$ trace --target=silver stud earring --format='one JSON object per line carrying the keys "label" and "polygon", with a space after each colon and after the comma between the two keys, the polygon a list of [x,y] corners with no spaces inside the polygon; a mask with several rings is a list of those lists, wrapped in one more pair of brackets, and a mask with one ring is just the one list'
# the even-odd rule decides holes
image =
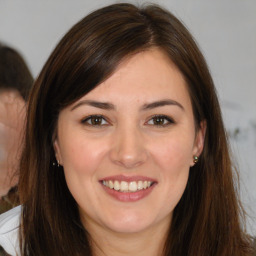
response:
{"label": "silver stud earring", "polygon": [[[60,166],[59,160],[57,159],[56,158],[57,164],[58,169]],[[54,160],[52,164],[54,166],[56,166],[56,162]]]}

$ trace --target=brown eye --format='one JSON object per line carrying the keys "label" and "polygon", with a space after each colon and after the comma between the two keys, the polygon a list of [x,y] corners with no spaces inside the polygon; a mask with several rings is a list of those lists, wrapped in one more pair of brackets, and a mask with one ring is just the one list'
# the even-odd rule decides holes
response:
{"label": "brown eye", "polygon": [[166,120],[165,118],[161,117],[154,117],[153,120],[154,125],[164,125]]}
{"label": "brown eye", "polygon": [[91,116],[90,116],[86,118],[83,120],[82,121],[83,124],[85,124],[93,126],[101,126],[106,125],[108,124],[106,120],[101,116],[95,115]]}
{"label": "brown eye", "polygon": [[99,117],[95,116],[97,117],[92,117],[91,120],[91,124],[94,125],[101,125],[103,120],[103,118],[101,117]]}
{"label": "brown eye", "polygon": [[153,117],[147,122],[147,124],[157,126],[167,126],[175,122],[170,118],[170,117],[162,115],[157,115]]}

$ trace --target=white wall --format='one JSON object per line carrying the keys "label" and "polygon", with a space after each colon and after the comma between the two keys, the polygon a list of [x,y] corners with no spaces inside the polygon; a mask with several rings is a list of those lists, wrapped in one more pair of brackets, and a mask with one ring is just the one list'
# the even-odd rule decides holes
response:
{"label": "white wall", "polygon": [[[252,217],[249,227],[249,232],[256,234],[255,218],[256,214],[256,87],[256,0],[250,0],[168,0],[150,1],[152,2],[162,4],[184,21],[197,40],[208,62],[219,94],[225,121],[231,140],[231,145],[236,157],[236,161],[239,165],[241,181],[241,188],[242,200],[246,207],[247,211]],[[95,8],[119,1],[103,0],[94,1],[88,0],[21,0],[0,0],[0,40],[11,45],[22,52],[34,75],[36,77],[52,50],[64,33],[77,21]],[[128,1],[134,3],[142,3],[146,1]]]}

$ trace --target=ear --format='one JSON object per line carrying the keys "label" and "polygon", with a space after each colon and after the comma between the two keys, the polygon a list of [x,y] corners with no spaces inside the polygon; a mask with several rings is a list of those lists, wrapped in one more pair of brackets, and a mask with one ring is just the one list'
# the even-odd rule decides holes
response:
{"label": "ear", "polygon": [[192,167],[195,163],[194,162],[194,156],[197,156],[199,158],[203,150],[205,137],[207,127],[207,123],[206,120],[202,120],[204,121],[201,121],[199,127],[196,132],[195,140],[193,149],[193,153],[191,165]]}
{"label": "ear", "polygon": [[60,147],[57,135],[57,134],[56,132],[53,136],[53,147],[55,152],[55,156],[57,161],[61,166],[62,164],[62,159]]}

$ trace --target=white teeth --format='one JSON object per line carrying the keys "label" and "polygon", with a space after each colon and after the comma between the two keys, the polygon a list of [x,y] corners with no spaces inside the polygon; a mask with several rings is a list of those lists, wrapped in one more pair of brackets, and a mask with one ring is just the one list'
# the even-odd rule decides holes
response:
{"label": "white teeth", "polygon": [[109,184],[109,186],[108,187],[112,189],[114,188],[114,184],[110,179]]}
{"label": "white teeth", "polygon": [[121,181],[120,190],[123,191],[128,191],[129,189],[129,187],[128,182],[124,181]]}
{"label": "white teeth", "polygon": [[137,191],[137,184],[134,180],[134,182],[130,182],[129,185],[129,191],[133,192]]}
{"label": "white teeth", "polygon": [[143,188],[146,189],[148,185],[147,181],[144,181],[143,184]]}
{"label": "white teeth", "polygon": [[116,180],[114,181],[110,181],[112,180],[107,181],[103,180],[102,183],[105,186],[111,189],[113,189],[117,191],[124,192],[135,192],[140,190],[149,188],[152,184],[154,182],[148,181],[137,181],[139,182],[133,181],[129,182],[123,181],[120,182]]}
{"label": "white teeth", "polygon": [[137,185],[138,190],[142,190],[143,188],[143,182],[141,181],[139,181]]}
{"label": "white teeth", "polygon": [[[120,191],[120,185],[118,181],[114,181],[114,189],[118,191],[119,189]],[[106,185],[107,187],[107,184]]]}

